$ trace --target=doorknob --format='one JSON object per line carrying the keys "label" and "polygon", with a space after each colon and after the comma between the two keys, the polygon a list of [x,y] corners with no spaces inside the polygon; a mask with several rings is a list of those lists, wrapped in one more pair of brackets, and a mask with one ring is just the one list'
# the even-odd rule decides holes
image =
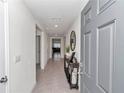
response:
{"label": "doorknob", "polygon": [[3,76],[0,80],[0,83],[7,83],[8,80],[6,75],[4,78]]}
{"label": "doorknob", "polygon": [[80,75],[83,75],[85,73],[81,72],[80,71]]}

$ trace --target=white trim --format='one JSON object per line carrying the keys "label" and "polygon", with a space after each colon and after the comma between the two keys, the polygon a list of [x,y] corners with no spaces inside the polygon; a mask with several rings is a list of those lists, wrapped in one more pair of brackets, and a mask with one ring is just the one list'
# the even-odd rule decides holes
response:
{"label": "white trim", "polygon": [[36,81],[34,85],[33,85],[31,90],[30,93],[32,93],[32,92],[34,89],[37,83]]}
{"label": "white trim", "polygon": [[[9,74],[9,21],[8,8],[8,4],[7,0],[3,0],[4,4],[4,20],[5,24],[4,22],[5,36],[5,74],[7,75],[8,81],[6,85],[6,93],[9,93],[9,89],[10,91],[9,86],[10,79]],[[5,1],[6,1],[6,2],[5,3]]]}

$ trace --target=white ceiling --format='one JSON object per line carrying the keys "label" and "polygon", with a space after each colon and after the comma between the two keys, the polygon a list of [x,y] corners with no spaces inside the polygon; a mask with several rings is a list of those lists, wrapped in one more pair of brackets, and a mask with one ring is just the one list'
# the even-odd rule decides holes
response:
{"label": "white ceiling", "polygon": [[[79,0],[24,0],[26,4],[32,13],[35,17],[42,25],[45,30],[51,35],[57,35],[61,34],[61,35],[66,33],[71,25],[72,25],[73,22],[78,15],[80,11],[81,5],[81,1]],[[55,25],[58,25],[58,27],[55,27]]]}

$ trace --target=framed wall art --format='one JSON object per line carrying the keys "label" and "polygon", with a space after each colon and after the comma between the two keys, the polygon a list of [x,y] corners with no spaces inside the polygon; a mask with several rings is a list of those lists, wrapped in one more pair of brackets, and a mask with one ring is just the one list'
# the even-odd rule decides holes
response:
{"label": "framed wall art", "polygon": [[72,31],[70,35],[70,47],[72,51],[74,51],[76,46],[76,35],[75,31]]}

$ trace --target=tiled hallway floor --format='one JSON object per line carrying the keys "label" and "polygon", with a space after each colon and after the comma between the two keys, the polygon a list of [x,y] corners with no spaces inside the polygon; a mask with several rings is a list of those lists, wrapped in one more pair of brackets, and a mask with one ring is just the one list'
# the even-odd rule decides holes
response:
{"label": "tiled hallway floor", "polygon": [[67,80],[64,72],[64,66],[63,68],[64,63],[63,60],[59,60],[55,61],[50,60],[47,65],[44,71],[44,72],[39,69],[37,71],[37,84],[34,89],[32,93],[79,93],[79,91],[75,89],[73,89],[71,90],[68,83],[67,84]]}

